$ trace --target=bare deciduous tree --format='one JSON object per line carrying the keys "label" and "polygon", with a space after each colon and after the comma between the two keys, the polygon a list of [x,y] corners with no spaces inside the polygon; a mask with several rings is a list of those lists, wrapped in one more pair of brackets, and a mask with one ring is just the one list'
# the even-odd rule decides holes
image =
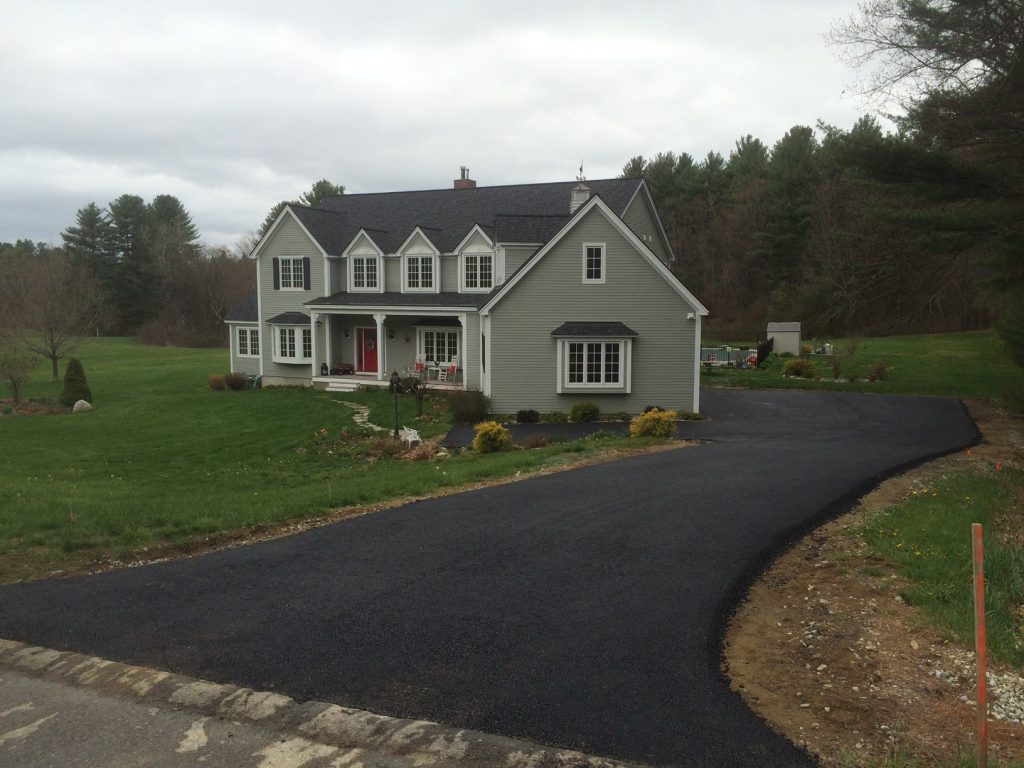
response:
{"label": "bare deciduous tree", "polygon": [[91,335],[106,320],[106,296],[92,273],[82,265],[76,264],[60,249],[51,249],[33,256],[22,258],[16,266],[9,270],[0,290],[0,304],[3,308],[0,322],[5,336],[19,348],[41,355],[50,361],[53,381],[59,380],[58,361],[76,348],[84,337]]}

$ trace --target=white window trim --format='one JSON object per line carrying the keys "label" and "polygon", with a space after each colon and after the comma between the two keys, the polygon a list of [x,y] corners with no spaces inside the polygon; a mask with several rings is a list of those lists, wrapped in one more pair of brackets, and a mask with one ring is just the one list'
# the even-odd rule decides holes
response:
{"label": "white window trim", "polygon": [[[304,263],[304,257],[300,256],[280,256],[278,259],[278,278],[279,290],[286,291],[304,291],[305,279],[306,279]],[[294,285],[284,286],[285,262],[298,262],[300,274],[300,283],[296,288]],[[293,282],[294,270],[292,264],[289,264],[289,282]]]}
{"label": "white window trim", "polygon": [[[380,254],[350,254],[347,258],[347,287],[349,292],[358,293],[383,293],[384,275],[384,268],[383,259]],[[354,267],[356,259],[372,261],[376,264],[376,285],[369,287],[356,287],[354,283]]]}
{"label": "white window trim", "polygon": [[[459,261],[460,287],[460,292],[467,293],[488,293],[498,284],[497,277],[497,257],[493,250],[471,250],[460,254]],[[486,287],[469,287],[466,282],[466,277],[467,273],[466,264],[467,257],[490,257],[491,261],[491,284]],[[478,264],[478,275],[479,273],[479,262]]]}
{"label": "white window trim", "polygon": [[[312,347],[315,343],[313,336],[313,329],[308,325],[279,325],[275,324],[270,326],[272,334],[272,361],[281,364],[312,364],[314,353]],[[282,355],[280,345],[280,330],[289,329],[296,331],[294,339],[296,353],[295,357]],[[303,336],[302,331],[308,331],[311,336],[311,353],[309,357],[303,356]]]}
{"label": "white window trim", "polygon": [[[424,332],[431,332],[456,333],[456,354],[460,356],[460,369],[465,367],[462,349],[463,335],[461,327],[457,328],[453,326],[439,326],[433,327],[427,326],[417,327],[416,355],[425,354]],[[450,357],[445,360],[428,360],[427,362],[435,362],[439,364],[450,364]]]}
{"label": "white window trim", "polygon": [[[401,260],[402,282],[402,291],[408,293],[438,293],[440,290],[440,255],[432,252],[415,252],[411,253],[403,253]],[[408,260],[411,258],[431,258],[431,277],[432,285],[429,287],[410,287],[408,283]]]}
{"label": "white window trim", "polygon": [[[235,326],[235,348],[237,357],[256,358],[260,357],[259,350],[261,346],[260,330],[258,326]],[[244,346],[246,350],[251,350],[251,343],[250,338],[252,333],[257,333],[257,353],[254,354],[250,351],[242,352],[243,346],[241,339],[241,332],[246,331],[246,342]]]}
{"label": "white window trim", "polygon": [[[602,284],[606,283],[608,263],[606,242],[584,242],[582,249],[582,268],[581,275],[583,284]],[[587,249],[597,247],[601,248],[601,277],[598,279],[587,278]]]}
{"label": "white window trim", "polygon": [[[557,382],[556,393],[574,393],[584,391],[605,391],[610,393],[631,394],[632,352],[632,338],[582,337],[562,337],[557,340]],[[569,347],[570,343],[599,343],[603,344],[614,343],[620,344],[619,367],[620,381],[611,383],[569,382]],[[602,354],[602,376],[603,372],[603,352]]]}

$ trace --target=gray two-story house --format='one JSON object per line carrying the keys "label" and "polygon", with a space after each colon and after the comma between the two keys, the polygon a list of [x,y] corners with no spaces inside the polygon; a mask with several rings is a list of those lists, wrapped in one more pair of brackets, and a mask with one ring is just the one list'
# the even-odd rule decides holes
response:
{"label": "gray two-story house", "polygon": [[288,204],[256,246],[257,293],[229,316],[232,370],[261,376],[264,384],[293,384],[345,389],[361,384],[386,384],[391,372],[421,373],[440,385],[479,390],[491,398],[494,412],[569,410],[575,401],[592,400],[605,412],[639,412],[648,405],[698,412],[701,319],[708,311],[672,274],[673,254],[643,179],[617,179],[480,187],[464,171],[451,189],[335,196],[313,208]]}

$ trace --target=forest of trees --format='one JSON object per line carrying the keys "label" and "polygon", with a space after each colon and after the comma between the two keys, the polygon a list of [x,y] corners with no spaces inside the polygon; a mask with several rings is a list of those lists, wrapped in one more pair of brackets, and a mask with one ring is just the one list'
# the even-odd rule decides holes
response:
{"label": "forest of trees", "polygon": [[851,128],[795,126],[770,146],[749,135],[738,140],[727,158],[712,152],[699,161],[667,150],[651,158],[635,157],[624,165],[623,176],[645,175],[678,258],[680,278],[712,309],[709,332],[723,338],[753,338],[763,334],[765,321],[801,320],[810,334],[874,334],[975,329],[995,324],[1020,364],[1024,364],[1024,188],[1024,13],[1018,0],[874,0],[832,30],[831,42],[857,66],[876,66],[861,89],[896,107],[896,132],[884,132],[872,117],[863,117]]}

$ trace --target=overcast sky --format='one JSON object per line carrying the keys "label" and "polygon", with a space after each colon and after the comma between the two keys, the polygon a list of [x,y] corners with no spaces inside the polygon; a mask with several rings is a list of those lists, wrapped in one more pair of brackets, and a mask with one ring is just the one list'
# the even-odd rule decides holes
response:
{"label": "overcast sky", "polygon": [[482,2],[244,2],[176,0],[170,3],[37,1],[6,6],[0,36],[0,242],[26,238],[57,243],[79,208],[93,200],[102,207],[122,193],[178,195],[208,243],[234,245],[278,200],[294,198],[322,177],[357,192],[449,187],[464,164],[480,185],[573,179],[581,161],[589,178],[616,176],[630,156],[670,150],[702,157],[711,149],[727,154],[738,137],[750,133],[771,145],[792,126],[821,120],[848,128],[867,107],[843,92],[856,77],[822,41],[831,23],[856,11],[856,0],[585,2],[518,0],[492,12]]}

